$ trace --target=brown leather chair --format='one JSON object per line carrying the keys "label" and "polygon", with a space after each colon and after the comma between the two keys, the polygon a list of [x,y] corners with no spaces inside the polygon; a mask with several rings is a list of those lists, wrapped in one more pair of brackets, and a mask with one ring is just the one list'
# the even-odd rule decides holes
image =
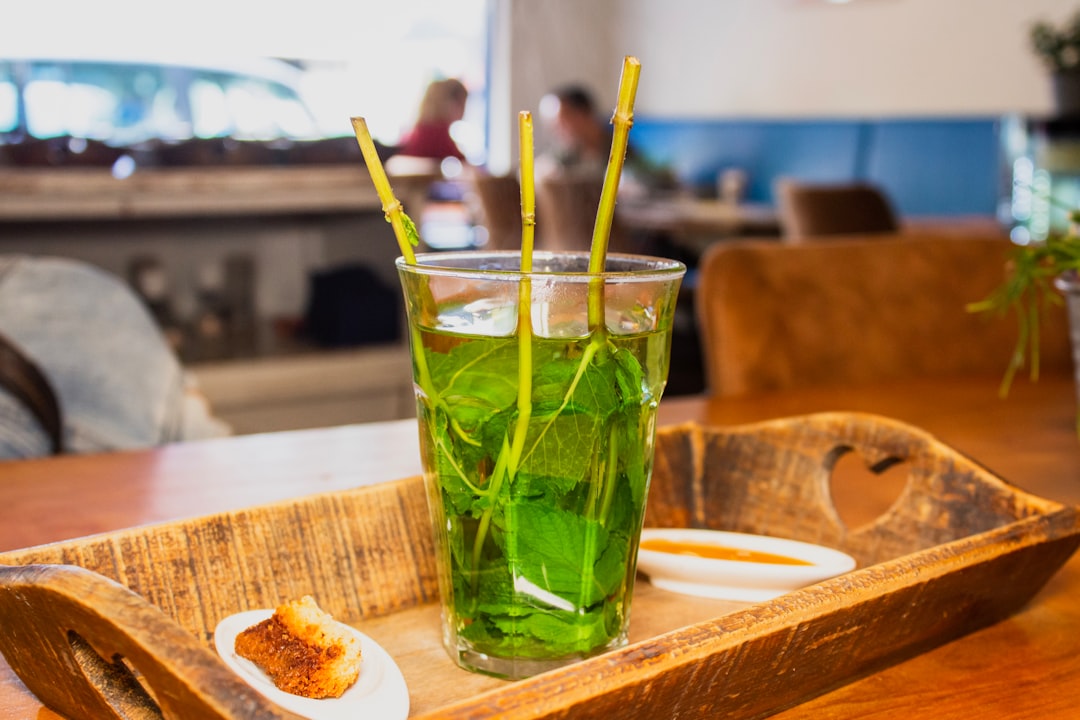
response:
{"label": "brown leather chair", "polygon": [[790,241],[803,241],[807,238],[843,234],[897,232],[900,228],[900,223],[889,199],[881,189],[867,183],[835,184],[810,184],[782,178],[775,183],[777,205],[784,238]]}
{"label": "brown leather chair", "polygon": [[[538,247],[548,250],[577,250],[588,251],[591,247],[592,238],[603,185],[603,178],[590,176],[557,176],[542,179],[537,182],[537,227]],[[616,216],[613,221],[608,244],[609,252],[626,251],[626,240],[624,232]]]}
{"label": "brown leather chair", "polygon": [[522,229],[520,184],[516,175],[489,175],[477,173],[471,180],[479,207],[479,223],[488,233],[486,249],[507,250],[520,248]]}
{"label": "brown leather chair", "polygon": [[[702,259],[696,301],[708,392],[723,396],[807,386],[849,385],[931,376],[1003,376],[1017,339],[1015,317],[968,312],[966,304],[983,299],[1004,280],[1010,243],[996,235],[956,236],[904,234],[817,238],[798,246],[748,240],[713,246]],[[1043,320],[1041,367],[1068,372],[1071,360],[1064,308],[1054,305]]]}

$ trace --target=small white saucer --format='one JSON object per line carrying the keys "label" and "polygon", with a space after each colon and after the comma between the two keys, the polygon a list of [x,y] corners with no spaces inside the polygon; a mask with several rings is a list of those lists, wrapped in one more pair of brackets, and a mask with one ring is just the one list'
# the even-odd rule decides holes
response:
{"label": "small white saucer", "polygon": [[680,543],[703,544],[790,557],[807,564],[786,564],[720,559],[640,548],[637,567],[657,587],[677,593],[745,602],[762,602],[799,588],[819,582],[854,569],[856,562],[851,556],[833,549],[807,543],[766,536],[698,529],[647,528],[642,531],[641,540],[657,539]]}
{"label": "small white saucer", "polygon": [[243,630],[272,616],[273,609],[258,609],[227,616],[216,626],[214,639],[217,651],[228,666],[261,694],[283,708],[312,720],[352,720],[356,718],[366,718],[372,720],[405,720],[409,712],[409,695],[403,675],[391,656],[371,638],[353,628],[346,626],[361,642],[362,659],[361,670],[358,680],[338,698],[316,699],[306,698],[279,690],[255,664],[237,655],[234,650],[235,638]]}

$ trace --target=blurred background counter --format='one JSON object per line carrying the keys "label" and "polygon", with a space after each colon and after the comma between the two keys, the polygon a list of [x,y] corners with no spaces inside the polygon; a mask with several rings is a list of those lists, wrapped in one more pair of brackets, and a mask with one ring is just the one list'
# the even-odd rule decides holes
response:
{"label": "blurred background counter", "polygon": [[[414,414],[408,352],[399,332],[400,305],[393,261],[399,252],[365,167],[353,166],[146,168],[119,180],[106,168],[9,168],[0,170],[0,253],[62,256],[84,260],[128,279],[144,299],[219,415],[241,433],[402,418]],[[431,179],[416,175],[393,178],[395,189],[402,198],[424,194]]]}
{"label": "blurred background counter", "polygon": [[[173,220],[187,217],[302,214],[325,213],[363,213],[379,211],[381,206],[364,165],[348,166],[157,168],[142,169],[125,178],[117,179],[109,168],[0,168],[0,223],[145,219]],[[395,184],[404,192],[417,183],[425,186],[429,180],[418,176],[414,178],[395,178]]]}

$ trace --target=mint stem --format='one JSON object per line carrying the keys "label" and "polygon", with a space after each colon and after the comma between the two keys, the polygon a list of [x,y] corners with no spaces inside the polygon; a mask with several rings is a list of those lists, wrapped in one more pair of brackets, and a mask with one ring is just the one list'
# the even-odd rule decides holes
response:
{"label": "mint stem", "polygon": [[[624,61],[617,104],[612,120],[614,131],[590,248],[589,272],[597,276],[604,271],[619,185],[628,145],[628,138],[633,116],[633,108],[640,71],[640,62],[632,56],[625,56]],[[590,282],[588,302],[589,332],[602,334],[606,332],[604,312],[603,281],[599,277]]]}
{"label": "mint stem", "polygon": [[[518,288],[518,370],[517,417],[511,442],[504,441],[497,460],[490,491],[490,502],[483,515],[474,540],[473,559],[473,579],[474,591],[479,560],[490,522],[491,515],[497,502],[504,478],[512,482],[518,471],[532,413],[532,354],[531,279],[528,275],[532,270],[532,261],[535,221],[532,175],[533,149],[531,114],[523,111],[519,116],[519,126],[522,166],[521,198],[522,214],[522,246],[520,268],[521,276]],[[503,515],[507,526],[508,549],[508,564],[512,567],[517,557],[516,536],[509,527],[513,524],[512,505],[508,502]]]}
{"label": "mint stem", "polygon": [[479,577],[479,566],[484,544],[494,510],[498,504],[497,500],[504,480],[507,474],[507,460],[509,453],[509,445],[507,440],[504,436],[503,445],[491,477],[491,481],[487,492],[489,503],[482,514],[474,541],[472,556],[471,589],[475,600]]}
{"label": "mint stem", "polygon": [[603,486],[603,495],[598,518],[600,524],[606,525],[613,497],[617,476],[618,438],[613,425],[609,434],[607,463],[606,464],[606,475]]}

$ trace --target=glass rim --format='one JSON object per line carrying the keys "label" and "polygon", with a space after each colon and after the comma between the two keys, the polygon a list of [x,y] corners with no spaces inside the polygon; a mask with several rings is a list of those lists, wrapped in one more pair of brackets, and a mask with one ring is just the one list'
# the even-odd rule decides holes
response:
{"label": "glass rim", "polygon": [[[671,280],[685,275],[687,268],[683,262],[669,258],[633,253],[608,253],[605,259],[640,263],[640,268],[601,271],[597,273],[586,271],[559,272],[548,270],[534,270],[527,272],[518,270],[466,267],[446,263],[461,258],[488,257],[494,259],[511,258],[520,259],[520,250],[459,250],[455,251],[417,253],[415,264],[406,263],[404,256],[396,257],[395,264],[398,270],[427,275],[444,276],[474,276],[492,280],[516,280],[522,277],[545,277],[569,279],[579,281],[597,278],[640,282]],[[591,254],[586,251],[564,251],[538,250],[533,253],[533,261],[557,258],[573,258],[581,261],[586,268]]]}

